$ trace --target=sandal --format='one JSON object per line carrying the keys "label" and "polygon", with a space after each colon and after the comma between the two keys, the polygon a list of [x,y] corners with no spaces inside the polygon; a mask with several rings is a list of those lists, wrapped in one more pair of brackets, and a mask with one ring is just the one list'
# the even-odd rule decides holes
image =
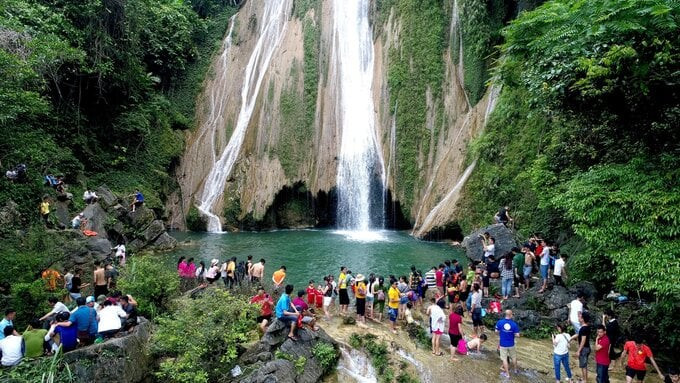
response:
{"label": "sandal", "polygon": [[297,341],[299,339],[295,336],[289,336],[291,335],[287,336],[287,338],[293,341]]}

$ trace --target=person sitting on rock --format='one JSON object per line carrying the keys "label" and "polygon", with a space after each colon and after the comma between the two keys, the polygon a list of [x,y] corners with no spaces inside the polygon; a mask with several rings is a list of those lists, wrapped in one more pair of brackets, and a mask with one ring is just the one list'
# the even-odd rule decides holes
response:
{"label": "person sitting on rock", "polygon": [[298,311],[302,317],[302,324],[306,325],[313,330],[316,331],[319,329],[315,325],[315,319],[314,314],[311,310],[309,306],[305,301],[304,297],[307,291],[304,290],[299,290],[297,296],[297,297],[292,300],[292,303]]}
{"label": "person sitting on rock", "polygon": [[84,214],[81,212],[72,219],[71,224],[72,229],[76,230],[80,230],[81,228],[87,221],[84,217]]}
{"label": "person sitting on rock", "polygon": [[56,352],[61,346],[62,352],[67,352],[75,349],[77,345],[77,326],[73,324],[68,325],[64,324],[69,320],[70,313],[66,312],[62,312],[57,315],[55,323],[52,324],[50,329],[44,338],[46,342],[49,342],[52,352]]}
{"label": "person sitting on rock", "polygon": [[129,295],[123,295],[120,300],[121,307],[127,315],[124,322],[122,327],[126,331],[131,332],[138,323],[138,314],[135,300]]}
{"label": "person sitting on rock", "polygon": [[97,202],[98,198],[99,198],[96,193],[92,189],[88,188],[89,189],[86,189],[83,195],[83,199],[86,204],[92,204],[96,202]]}
{"label": "person sitting on rock", "polygon": [[505,226],[507,227],[509,222],[513,222],[513,218],[509,215],[510,208],[507,206],[503,206],[505,207],[500,208],[498,212],[495,214],[494,219],[496,223],[501,223]]}
{"label": "person sitting on rock", "polygon": [[295,335],[295,331],[300,313],[292,303],[290,296],[294,290],[294,286],[289,284],[285,286],[285,293],[281,295],[279,301],[277,302],[275,310],[277,319],[286,325],[290,325],[290,330],[288,336],[288,338],[296,342],[298,339]]}
{"label": "person sitting on rock", "polygon": [[253,296],[250,300],[251,304],[260,304],[260,315],[255,319],[263,333],[266,332],[268,325],[271,322],[273,301],[271,297],[266,293],[264,288],[261,285],[258,289],[257,295]]}
{"label": "person sitting on rock", "polygon": [[69,312],[68,307],[63,303],[59,301],[57,297],[52,296],[48,298],[48,303],[53,309],[38,319],[39,321],[43,321],[47,320],[51,321],[55,319],[58,314],[62,312]]}
{"label": "person sitting on rock", "polygon": [[58,177],[57,175],[56,183],[54,186],[54,187],[57,192],[58,193],[62,194],[65,193],[65,184],[63,180],[63,175],[59,175]]}
{"label": "person sitting on rock", "polygon": [[140,189],[135,189],[135,191],[133,195],[133,201],[131,205],[132,212],[135,212],[136,208],[143,205],[144,203],[144,198],[143,194],[138,190]]}
{"label": "person sitting on rock", "polygon": [[7,367],[14,366],[20,363],[25,353],[25,343],[23,338],[15,332],[13,326],[8,326],[3,329],[4,338],[0,342],[0,349],[2,356],[0,362],[3,367]]}
{"label": "person sitting on rock", "polygon": [[121,306],[112,304],[108,299],[102,304],[102,308],[97,315],[98,319],[98,337],[105,338],[109,338],[114,336],[119,332],[122,327],[121,318],[127,320],[128,316]]}

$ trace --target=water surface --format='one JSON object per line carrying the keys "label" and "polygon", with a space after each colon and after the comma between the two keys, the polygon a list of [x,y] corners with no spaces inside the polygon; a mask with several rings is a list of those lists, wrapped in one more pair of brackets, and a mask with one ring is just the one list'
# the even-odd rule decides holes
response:
{"label": "water surface", "polygon": [[353,236],[330,230],[285,230],[269,232],[248,232],[217,234],[176,232],[171,234],[181,242],[189,240],[192,244],[181,246],[172,252],[169,258],[176,260],[181,256],[194,257],[197,261],[203,259],[208,266],[212,257],[222,261],[235,255],[239,260],[245,260],[248,255],[252,255],[254,261],[265,258],[265,278],[270,281],[272,273],[282,265],[287,267],[287,281],[302,288],[311,278],[319,283],[324,275],[331,274],[337,276],[340,266],[347,266],[355,275],[359,273],[367,275],[372,272],[381,275],[408,275],[411,264],[424,272],[430,267],[447,259],[458,259],[463,261],[464,255],[461,250],[444,243],[425,242],[414,239],[405,232],[387,231],[373,232],[371,236]]}

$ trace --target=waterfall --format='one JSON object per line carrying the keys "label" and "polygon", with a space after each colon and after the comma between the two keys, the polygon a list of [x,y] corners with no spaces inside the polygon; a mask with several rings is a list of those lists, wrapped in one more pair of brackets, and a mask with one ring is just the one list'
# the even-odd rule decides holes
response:
{"label": "waterfall", "polygon": [[372,95],[373,72],[374,68],[372,32],[369,23],[369,0],[334,0],[333,7],[334,26],[333,45],[333,63],[338,85],[336,120],[341,130],[341,137],[337,179],[338,206],[337,211],[338,227],[342,230],[365,233],[373,229],[380,229],[384,227],[384,200],[385,174],[384,165],[375,127],[374,105]]}
{"label": "waterfall", "polygon": [[[222,232],[219,216],[212,211],[219,198],[223,195],[226,181],[232,170],[241,149],[263,80],[269,66],[271,59],[279,44],[284,34],[289,16],[290,0],[265,0],[263,16],[258,21],[259,27],[259,36],[246,67],[241,92],[241,104],[235,128],[226,147],[217,161],[213,158],[213,165],[205,181],[202,192],[199,198],[198,210],[208,218],[208,232]],[[219,101],[212,99],[213,96],[220,96],[211,94],[211,105]],[[227,38],[231,40],[231,32]]]}
{"label": "waterfall", "polygon": [[367,357],[363,352],[343,346],[340,346],[341,356],[337,369],[339,373],[358,383],[377,383],[377,376],[375,371]]}

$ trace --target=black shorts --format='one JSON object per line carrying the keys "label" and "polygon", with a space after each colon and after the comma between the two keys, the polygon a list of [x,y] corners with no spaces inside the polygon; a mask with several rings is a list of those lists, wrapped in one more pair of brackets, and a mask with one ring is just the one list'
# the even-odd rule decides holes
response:
{"label": "black shorts", "polygon": [[356,309],[357,315],[362,316],[366,315],[365,314],[366,299],[364,298],[356,298]]}
{"label": "black shorts", "polygon": [[626,366],[626,374],[624,374],[628,377],[635,378],[637,377],[637,380],[642,381],[643,381],[646,374],[646,370],[640,370],[634,369],[628,366]]}
{"label": "black shorts", "polygon": [[350,302],[348,292],[346,288],[344,289],[339,289],[339,304],[342,305],[348,305]]}
{"label": "black shorts", "polygon": [[478,327],[483,325],[482,317],[481,308],[475,308],[472,313],[472,316],[473,326]]}
{"label": "black shorts", "polygon": [[271,315],[262,316],[262,315],[257,317],[256,319],[256,323],[260,323],[264,321],[264,320],[271,321],[272,315],[270,314]]}
{"label": "black shorts", "polygon": [[449,333],[451,347],[457,347],[458,343],[462,338],[463,337],[459,334],[453,334]]}
{"label": "black shorts", "polygon": [[95,285],[94,290],[94,296],[95,298],[99,296],[100,295],[105,295],[105,297],[108,293],[108,290],[107,285]]}
{"label": "black shorts", "polygon": [[522,285],[524,283],[523,276],[519,275],[521,276],[515,276],[513,277],[513,281],[514,287],[518,287]]}
{"label": "black shorts", "polygon": [[488,288],[490,284],[490,277],[487,275],[482,277],[483,287]]}

